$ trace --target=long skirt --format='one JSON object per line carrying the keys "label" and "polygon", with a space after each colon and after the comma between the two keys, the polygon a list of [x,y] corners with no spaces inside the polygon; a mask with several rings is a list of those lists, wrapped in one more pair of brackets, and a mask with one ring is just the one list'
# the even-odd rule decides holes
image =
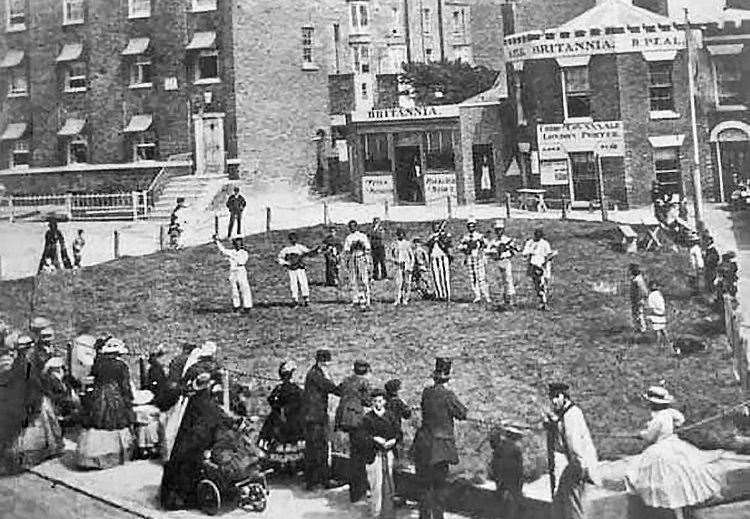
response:
{"label": "long skirt", "polygon": [[367,477],[371,492],[370,505],[373,519],[395,519],[395,509],[393,500],[395,495],[395,488],[393,474],[394,457],[392,451],[376,451],[374,462],[366,466]]}
{"label": "long skirt", "polygon": [[295,472],[301,465],[304,457],[305,449],[305,444],[304,440],[292,443],[284,443],[273,440],[261,440],[257,443],[260,448],[266,455],[267,462],[276,468],[281,471]]}
{"label": "long skirt", "polygon": [[716,457],[713,453],[706,453],[673,435],[650,446],[637,458],[626,476],[626,483],[630,491],[639,495],[647,506],[658,508],[676,509],[699,504],[721,495],[722,481],[709,463]]}
{"label": "long skirt", "polygon": [[135,445],[138,451],[139,457],[150,457],[152,453],[157,451],[159,447],[159,431],[160,425],[159,421],[160,415],[159,409],[155,406],[151,405],[143,405],[134,407],[136,418],[134,431],[135,435]]}
{"label": "long skirt", "polygon": [[180,396],[176,404],[162,415],[160,422],[161,435],[160,433],[162,461],[166,462],[169,461],[176,437],[189,400],[186,396]]}
{"label": "long skirt", "polygon": [[583,519],[584,515],[584,504],[585,496],[588,484],[580,467],[575,465],[569,464],[563,471],[554,496],[552,506],[552,519]]}
{"label": "long skirt", "polygon": [[105,469],[121,465],[130,460],[132,456],[133,444],[133,439],[129,429],[125,428],[117,430],[85,429],[80,433],[76,455],[76,465],[81,468],[96,469]]}
{"label": "long skirt", "polygon": [[62,431],[54,411],[53,405],[48,397],[44,396],[42,400],[41,409],[38,416],[30,425],[23,429],[11,448],[11,453],[17,467],[28,468],[35,466],[50,458],[62,453],[64,447]]}

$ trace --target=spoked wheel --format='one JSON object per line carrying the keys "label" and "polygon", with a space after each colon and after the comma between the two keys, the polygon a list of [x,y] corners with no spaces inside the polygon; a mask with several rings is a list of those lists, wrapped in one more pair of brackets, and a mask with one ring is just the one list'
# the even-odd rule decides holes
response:
{"label": "spoked wheel", "polygon": [[221,496],[218,488],[215,483],[207,479],[203,479],[198,483],[196,491],[198,504],[203,512],[209,515],[216,515],[221,507]]}

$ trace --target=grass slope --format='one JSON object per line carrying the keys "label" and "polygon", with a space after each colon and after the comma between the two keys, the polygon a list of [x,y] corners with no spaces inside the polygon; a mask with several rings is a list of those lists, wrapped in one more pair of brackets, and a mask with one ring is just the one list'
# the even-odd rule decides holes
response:
{"label": "grass slope", "polygon": [[[613,250],[618,236],[613,226],[566,222],[543,222],[549,241],[561,252],[553,267],[552,312],[539,313],[520,259],[514,263],[522,307],[505,313],[468,303],[471,296],[462,259],[453,265],[453,287],[458,301],[451,304],[418,301],[406,308],[393,309],[392,281],[375,283],[373,312],[362,313],[348,306],[348,293],[322,287],[323,259],[313,259],[308,270],[312,286],[312,306],[305,309],[290,308],[286,273],[274,261],[287,236],[283,231],[247,239],[255,308],[250,315],[238,316],[230,312],[226,260],[211,246],[120,260],[71,274],[43,278],[37,291],[37,312],[55,318],[61,338],[88,331],[109,331],[124,339],[131,349],[144,352],[162,342],[175,346],[185,341],[217,340],[228,367],[273,376],[281,359],[292,358],[301,366],[296,379],[302,379],[316,348],[327,347],[334,351],[332,375],[338,381],[350,373],[354,358],[365,357],[372,363],[374,381],[381,384],[393,376],[403,379],[402,397],[416,406],[422,386],[428,385],[435,354],[447,352],[454,357],[453,389],[471,410],[472,415],[490,420],[504,418],[539,425],[547,381],[559,379],[570,381],[574,397],[583,408],[603,459],[641,450],[639,442],[606,436],[639,430],[649,417],[639,398],[643,388],[664,378],[690,423],[716,412],[718,406],[736,403],[739,391],[730,383],[731,363],[724,341],[706,320],[707,304],[703,297],[691,297],[687,285],[685,255],[642,253],[628,256]],[[648,343],[635,343],[630,330],[626,267],[633,260],[641,262],[649,277],[661,280],[670,310],[670,329],[673,334],[691,333],[708,336],[713,348],[704,355],[678,360]],[[481,474],[488,458],[488,444],[477,450],[487,431],[474,423],[456,427],[462,459],[459,471]],[[19,326],[26,320],[31,279],[3,282],[0,306],[10,321]],[[689,434],[691,440],[707,448],[728,443],[731,423],[717,423]],[[519,238],[528,237],[538,222],[512,221],[508,232]],[[323,228],[300,229],[301,241],[311,246],[323,240]],[[618,295],[595,293],[591,285],[600,281],[619,283]],[[528,438],[531,461],[544,454],[539,438]],[[404,225],[410,236],[428,234],[428,223]],[[259,406],[263,406],[270,383],[256,382]],[[495,266],[488,274],[496,300],[500,297]],[[451,222],[450,229],[455,237],[463,232],[464,222]],[[409,437],[420,420],[417,415],[406,427]],[[529,470],[536,473],[544,465],[533,460]],[[489,230],[489,222],[480,222],[480,230]]]}

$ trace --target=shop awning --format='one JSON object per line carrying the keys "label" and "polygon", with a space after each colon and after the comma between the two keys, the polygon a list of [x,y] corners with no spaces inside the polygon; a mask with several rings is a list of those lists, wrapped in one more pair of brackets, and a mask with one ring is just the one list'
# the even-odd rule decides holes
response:
{"label": "shop awning", "polygon": [[58,62],[65,62],[74,61],[80,58],[82,51],[82,43],[66,43],[63,47],[60,53],[55,60]]}
{"label": "shop awning", "polygon": [[128,43],[126,47],[121,54],[124,55],[139,55],[144,54],[147,50],[150,42],[150,38],[144,37],[142,38],[131,38]]}
{"label": "shop awning", "polygon": [[80,134],[85,124],[85,120],[81,119],[76,119],[70,118],[65,120],[63,127],[58,131],[58,136],[74,136]]}
{"label": "shop awning", "polygon": [[19,139],[23,136],[26,131],[27,125],[26,123],[9,123],[6,127],[2,135],[0,135],[0,140],[15,140]]}
{"label": "shop awning", "polygon": [[127,126],[123,131],[126,133],[130,133],[141,132],[148,130],[152,123],[152,115],[148,114],[141,114],[132,116]]}
{"label": "shop awning", "polygon": [[677,134],[675,135],[665,135],[648,137],[649,142],[653,148],[658,148],[681,147],[685,139],[685,134]]}
{"label": "shop awning", "polygon": [[206,32],[198,32],[194,33],[193,37],[185,49],[189,50],[196,50],[209,49],[213,47],[216,39],[216,33],[213,31],[208,31]]}
{"label": "shop awning", "polygon": [[16,50],[10,49],[6,54],[3,59],[0,63],[0,68],[9,68],[18,66],[23,60],[24,56],[24,50]]}

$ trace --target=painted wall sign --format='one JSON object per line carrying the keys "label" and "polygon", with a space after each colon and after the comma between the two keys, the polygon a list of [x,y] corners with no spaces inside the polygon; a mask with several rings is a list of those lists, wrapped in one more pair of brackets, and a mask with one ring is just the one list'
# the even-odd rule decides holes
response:
{"label": "painted wall sign", "polygon": [[568,172],[568,160],[545,160],[540,163],[540,180],[542,185],[565,185],[569,183]]}
{"label": "painted wall sign", "polygon": [[566,158],[569,152],[593,152],[601,156],[613,157],[624,156],[624,134],[622,121],[599,121],[595,122],[554,124],[540,124],[537,128],[537,134],[540,160],[552,160]]}
{"label": "painted wall sign", "polygon": [[396,108],[378,109],[355,111],[351,113],[352,122],[372,122],[402,120],[419,120],[440,118],[459,117],[459,110],[458,105],[437,105],[433,106],[397,107]]}
{"label": "painted wall sign", "polygon": [[381,202],[386,199],[390,201],[393,200],[393,178],[389,175],[371,175],[362,177],[362,192],[363,204]]}
{"label": "painted wall sign", "polygon": [[447,196],[451,198],[451,201],[455,206],[457,202],[457,187],[456,174],[452,172],[448,173],[428,173],[424,175],[425,199],[426,203],[446,203]]}

